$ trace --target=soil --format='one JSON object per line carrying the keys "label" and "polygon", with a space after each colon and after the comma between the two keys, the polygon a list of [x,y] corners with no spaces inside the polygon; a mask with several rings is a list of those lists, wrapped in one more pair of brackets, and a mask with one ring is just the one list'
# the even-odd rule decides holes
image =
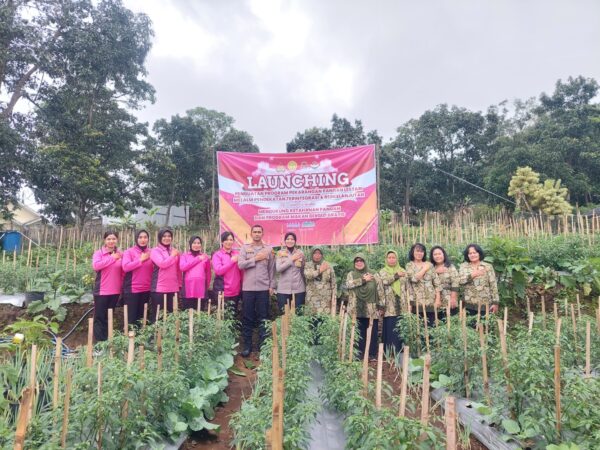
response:
{"label": "soil", "polygon": [[[246,376],[239,376],[229,372],[229,383],[225,391],[229,397],[229,401],[216,409],[216,417],[211,422],[220,425],[220,431],[217,433],[211,432],[205,430],[192,434],[188,439],[180,448],[182,450],[199,450],[203,449],[218,450],[227,450],[231,448],[230,444],[233,439],[233,430],[229,428],[230,415],[239,410],[244,399],[250,396],[256,377],[256,370],[249,370],[244,364],[244,360],[241,356],[237,355],[234,360],[234,364],[237,369],[243,372]],[[253,363],[258,366],[259,362],[256,354],[254,352],[251,359]]]}

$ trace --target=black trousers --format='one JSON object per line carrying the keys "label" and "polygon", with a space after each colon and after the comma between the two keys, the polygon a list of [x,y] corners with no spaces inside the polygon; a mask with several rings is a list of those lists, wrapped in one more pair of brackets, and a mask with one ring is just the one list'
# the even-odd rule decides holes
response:
{"label": "black trousers", "polygon": [[[287,304],[288,300],[291,308],[292,294],[283,294],[277,293],[277,301],[280,312],[284,312],[286,303]],[[301,309],[300,307],[304,306],[305,302],[306,293],[304,292],[294,294],[295,304],[297,312]]]}
{"label": "black trousers", "polygon": [[[197,309],[198,303],[198,298],[181,298],[180,297],[179,302],[180,300],[179,309],[183,310],[188,309]],[[205,310],[208,302],[206,298],[202,298],[202,306]]]}
{"label": "black trousers", "polygon": [[156,313],[158,309],[159,305],[162,312],[164,305],[164,297],[166,294],[167,300],[167,312],[172,313],[173,311],[173,303],[174,293],[166,293],[152,292],[150,299],[150,312],[149,323],[154,323],[156,319]]}
{"label": "black trousers", "polygon": [[[365,352],[366,340],[366,335],[369,324],[369,318],[357,318],[357,321],[359,333],[358,342],[359,356],[362,360]],[[378,318],[373,321],[373,326],[371,334],[370,347],[369,345],[368,353],[370,358],[376,358],[378,350]]]}
{"label": "black trousers", "polygon": [[94,312],[93,329],[95,340],[98,342],[108,340],[108,310],[116,307],[120,294],[116,294],[114,295],[94,295]]}
{"label": "black trousers", "polygon": [[148,303],[150,298],[150,292],[143,292],[139,293],[127,293],[123,295],[124,299],[124,303],[127,307],[128,313],[128,324],[130,325],[141,326],[141,321],[143,317],[144,305]]}
{"label": "black trousers", "polygon": [[252,350],[252,338],[254,328],[258,326],[259,330],[259,340],[258,344],[259,350],[266,337],[266,327],[264,321],[268,319],[269,301],[270,296],[268,291],[242,291],[242,332],[244,344],[244,349]]}
{"label": "black trousers", "polygon": [[403,345],[403,341],[396,328],[399,320],[399,316],[392,316],[388,317],[383,317],[382,338],[385,349],[389,351],[393,349],[397,355],[402,349]]}

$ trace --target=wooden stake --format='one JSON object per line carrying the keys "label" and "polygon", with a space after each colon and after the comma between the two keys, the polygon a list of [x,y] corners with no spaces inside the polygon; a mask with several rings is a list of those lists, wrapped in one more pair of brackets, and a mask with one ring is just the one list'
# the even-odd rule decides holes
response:
{"label": "wooden stake", "polygon": [[591,325],[589,319],[586,323],[586,354],[585,359],[586,357],[585,366],[585,374],[586,378],[590,378],[591,376],[591,364],[590,360],[591,350]]}
{"label": "wooden stake", "polygon": [[92,367],[93,363],[93,323],[94,319],[89,317],[88,322],[88,334],[87,338],[86,359],[86,367]]}
{"label": "wooden stake", "polygon": [[410,348],[406,345],[403,350],[402,372],[401,387],[400,400],[399,413],[399,417],[404,417],[406,411],[407,393],[408,377],[410,353]]}
{"label": "wooden stake", "polygon": [[577,308],[577,316],[578,320],[581,320],[582,313],[581,312],[581,308],[580,297],[579,293],[576,294]]}
{"label": "wooden stake", "polygon": [[534,314],[531,310],[529,313],[528,335],[529,334],[530,336],[532,333],[533,326],[534,320]]}
{"label": "wooden stake", "polygon": [[465,392],[466,398],[470,398],[469,376],[468,355],[468,345],[466,323],[466,309],[463,309],[462,314],[461,326],[462,326],[463,353],[464,370],[463,373],[465,388]]}
{"label": "wooden stake", "polygon": [[573,335],[574,347],[576,355],[578,355],[578,345],[577,326],[576,319],[575,315],[574,306],[575,305],[571,304],[571,314],[573,331]]}
{"label": "wooden stake", "polygon": [[543,294],[541,297],[541,304],[542,316],[542,320],[544,331],[546,328],[546,317],[545,298]]}
{"label": "wooden stake", "polygon": [[423,372],[422,391],[421,414],[421,423],[424,427],[428,425],[429,415],[429,402],[430,380],[431,354],[426,354],[424,358],[424,367]]}
{"label": "wooden stake", "polygon": [[98,426],[97,443],[97,447],[99,450],[102,448],[102,444],[103,426],[101,418],[102,393],[102,366],[100,360],[97,365],[97,388],[98,406],[99,404],[98,413]]}
{"label": "wooden stake", "polygon": [[375,403],[376,409],[381,410],[382,378],[383,362],[384,344],[380,343],[378,347],[377,373],[376,384],[376,398]]}
{"label": "wooden stake", "polygon": [[23,391],[20,403],[14,442],[14,450],[24,450],[24,445],[26,432],[29,422],[29,412],[32,408],[34,393],[33,389],[30,387],[26,387]]}
{"label": "wooden stake", "polygon": [[353,318],[352,323],[351,335],[349,348],[348,353],[348,362],[352,362],[352,361],[354,357],[354,344],[355,340],[356,322],[356,318]]}
{"label": "wooden stake", "polygon": [[142,326],[142,330],[145,329],[146,325],[147,325],[148,311],[148,303],[144,303],[143,312]]}
{"label": "wooden stake", "polygon": [[504,309],[504,326],[503,331],[505,336],[507,335],[508,319],[508,309],[506,306]]}
{"label": "wooden stake", "polygon": [[555,357],[554,377],[555,397],[556,421],[556,426],[557,432],[560,436],[561,428],[561,387],[560,364],[560,346],[556,344],[554,353]]}
{"label": "wooden stake", "polygon": [[367,334],[365,338],[365,348],[363,354],[362,381],[365,399],[368,395],[368,373],[369,351],[373,324],[371,320],[367,330]]}
{"label": "wooden stake", "polygon": [[64,399],[63,418],[61,436],[61,447],[66,448],[67,433],[68,429],[69,416],[70,400],[72,385],[72,375],[73,369],[69,368],[67,371],[66,382],[66,390]]}
{"label": "wooden stake", "polygon": [[501,349],[502,361],[505,376],[507,384],[506,386],[508,397],[509,399],[512,395],[512,387],[510,381],[510,374],[508,364],[508,357],[507,348],[506,335],[504,332],[504,326],[501,319],[497,321],[499,329]]}
{"label": "wooden stake", "polygon": [[342,334],[342,338],[339,357],[343,362],[345,359],[345,353],[347,330],[348,314],[344,314],[343,319]]}
{"label": "wooden stake", "polygon": [[162,334],[160,330],[158,330],[157,340],[156,341],[157,361],[157,368],[159,371],[162,370],[162,361],[163,357],[162,352]]}
{"label": "wooden stake", "polygon": [[144,345],[140,345],[139,348],[139,360],[140,358],[139,366],[141,370],[144,370],[145,368],[145,347]]}
{"label": "wooden stake", "polygon": [[163,299],[163,325],[166,332],[167,314],[168,310],[167,299],[167,294],[164,294]]}
{"label": "wooden stake", "polygon": [[127,362],[127,366],[130,367],[133,363],[135,355],[134,348],[135,331],[129,331],[128,336],[128,343]]}
{"label": "wooden stake", "polygon": [[110,343],[109,348],[109,356],[112,357],[113,355],[113,349],[112,342],[114,333],[113,324],[113,309],[109,307],[108,312],[108,339]]}
{"label": "wooden stake", "polygon": [[194,311],[191,307],[189,310],[188,308],[188,336],[190,347],[190,351],[194,340]]}
{"label": "wooden stake", "polygon": [[561,326],[561,320],[559,317],[555,323],[555,328],[556,344],[554,345],[560,345]]}
{"label": "wooden stake", "polygon": [[59,400],[59,379],[61,367],[62,357],[62,338],[57,336],[56,341],[54,363],[53,388],[53,396],[52,409],[55,410],[57,409]]}
{"label": "wooden stake", "polygon": [[482,368],[483,384],[484,394],[489,404],[491,403],[491,399],[489,389],[488,369],[487,360],[487,348],[486,337],[484,334],[483,326],[479,325],[479,336],[481,353],[482,363]]}
{"label": "wooden stake", "polygon": [[128,307],[129,306],[125,305],[123,307],[123,321],[124,319],[123,328],[123,334],[126,335],[127,335],[128,331]]}
{"label": "wooden stake", "polygon": [[455,398],[451,396],[447,396],[445,402],[445,414],[446,436],[446,450],[457,450],[456,421],[456,411]]}
{"label": "wooden stake", "polygon": [[208,300],[207,313],[210,318],[211,312],[211,299],[209,298]]}
{"label": "wooden stake", "polygon": [[337,301],[336,296],[336,292],[334,292],[332,293],[331,306],[331,316],[334,317],[336,316],[337,304],[336,306]]}

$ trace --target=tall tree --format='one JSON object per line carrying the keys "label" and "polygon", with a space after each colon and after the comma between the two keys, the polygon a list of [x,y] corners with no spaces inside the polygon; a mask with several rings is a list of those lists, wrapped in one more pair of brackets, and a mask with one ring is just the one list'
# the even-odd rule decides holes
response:
{"label": "tall tree", "polygon": [[137,164],[140,154],[139,140],[146,134],[146,126],[139,123],[124,107],[139,108],[143,102],[154,100],[154,90],[143,78],[146,73],[144,63],[149,50],[152,32],[149,19],[144,14],[136,14],[125,8],[119,0],[104,0],[95,5],[81,0],[79,15],[67,15],[70,26],[61,29],[55,40],[61,51],[54,55],[53,77],[52,83],[44,84],[31,100],[35,106],[35,125],[36,150],[32,157],[29,173],[30,182],[37,200],[44,205],[43,211],[62,223],[75,222],[81,229],[90,217],[98,213],[118,214],[142,204],[137,177]]}
{"label": "tall tree", "polygon": [[361,120],[355,120],[353,125],[349,120],[340,117],[335,113],[331,120],[331,128],[321,128],[315,127],[308,129],[303,132],[298,132],[294,138],[286,144],[286,148],[287,152],[323,150],[327,149],[349,147],[370,144],[381,144],[382,140],[375,129],[365,134]]}

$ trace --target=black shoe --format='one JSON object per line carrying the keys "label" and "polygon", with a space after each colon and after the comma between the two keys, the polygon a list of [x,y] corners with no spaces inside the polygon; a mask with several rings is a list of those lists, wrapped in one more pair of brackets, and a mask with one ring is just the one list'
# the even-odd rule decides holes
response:
{"label": "black shoe", "polygon": [[250,355],[251,351],[250,349],[246,349],[244,350],[239,354],[243,357],[246,358]]}

